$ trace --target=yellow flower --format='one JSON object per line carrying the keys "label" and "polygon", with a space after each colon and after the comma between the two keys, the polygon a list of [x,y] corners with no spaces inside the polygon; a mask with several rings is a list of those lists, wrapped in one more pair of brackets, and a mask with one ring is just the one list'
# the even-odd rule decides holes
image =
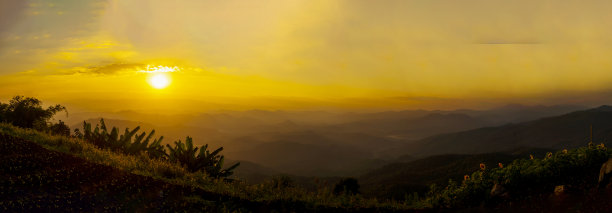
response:
{"label": "yellow flower", "polygon": [[486,168],[484,163],[480,163],[480,168],[481,170],[485,170],[485,168]]}
{"label": "yellow flower", "polygon": [[598,144],[598,148],[602,149],[606,149],[604,142],[603,144],[602,142],[599,146]]}
{"label": "yellow flower", "polygon": [[468,175],[464,175],[464,181],[466,181],[470,179],[470,176]]}
{"label": "yellow flower", "polygon": [[533,160],[534,158],[534,156],[532,155],[530,155],[530,159]]}
{"label": "yellow flower", "polygon": [[550,152],[548,152],[546,156],[547,158],[551,158],[552,157],[552,153]]}
{"label": "yellow flower", "polygon": [[563,149],[562,153],[563,152],[565,154],[569,153],[568,152],[568,150],[567,149]]}

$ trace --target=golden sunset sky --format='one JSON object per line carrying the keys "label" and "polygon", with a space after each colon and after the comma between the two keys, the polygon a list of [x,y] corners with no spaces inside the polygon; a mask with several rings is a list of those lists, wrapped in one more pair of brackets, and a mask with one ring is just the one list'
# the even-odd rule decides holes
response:
{"label": "golden sunset sky", "polygon": [[[538,104],[606,104],[612,96],[612,8],[612,2],[603,0],[289,0],[223,0],[168,1],[164,0],[98,0],[86,1],[64,0],[0,0],[0,100],[6,100],[15,95],[34,96],[50,103],[61,103],[77,110],[135,110],[163,112],[194,112],[210,110],[283,109],[342,109],[483,108],[511,103]],[[178,71],[165,73],[170,81],[167,87],[158,90],[148,83],[151,73],[146,73],[147,67],[176,67]]]}

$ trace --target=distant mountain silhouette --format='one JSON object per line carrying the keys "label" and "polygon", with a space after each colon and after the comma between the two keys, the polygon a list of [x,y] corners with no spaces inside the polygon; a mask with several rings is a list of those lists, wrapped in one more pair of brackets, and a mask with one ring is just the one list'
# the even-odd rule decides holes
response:
{"label": "distant mountain silhouette", "polygon": [[359,174],[371,169],[384,165],[387,161],[376,160],[372,160],[368,154],[352,147],[334,144],[329,145],[317,144],[310,144],[279,141],[260,144],[251,149],[232,153],[228,152],[228,156],[237,159],[251,161],[271,168],[280,172],[305,176],[311,176],[315,174],[322,176],[353,175]]}
{"label": "distant mountain silhouette", "polygon": [[532,121],[505,125],[494,127],[489,127],[454,133],[442,134],[426,138],[413,143],[407,144],[393,150],[412,156],[427,156],[452,153],[457,154],[471,154],[504,151],[521,147],[525,147],[555,149],[572,148],[582,146],[589,142],[590,133],[589,126],[593,125],[593,140],[598,143],[603,142],[612,138],[612,106],[602,106],[597,108],[569,113],[564,115],[539,119]]}
{"label": "distant mountain silhouette", "polygon": [[347,123],[339,124],[328,127],[331,130],[345,132],[359,132],[385,136],[393,139],[408,140],[414,140],[437,134],[466,130],[489,125],[491,122],[485,119],[478,119],[466,114],[450,112],[432,112],[421,116],[413,117],[405,117],[389,115],[388,117],[363,120]]}

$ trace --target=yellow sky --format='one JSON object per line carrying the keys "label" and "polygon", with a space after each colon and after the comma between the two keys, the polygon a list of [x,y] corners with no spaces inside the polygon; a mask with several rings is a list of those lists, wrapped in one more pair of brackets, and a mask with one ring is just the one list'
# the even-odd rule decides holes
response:
{"label": "yellow sky", "polygon": [[[512,1],[492,0],[266,0],[262,1],[226,0],[168,1],[156,0],[69,1],[29,0],[25,1],[1,1],[0,9],[0,100],[19,94],[33,96],[85,110],[107,110],[192,111],[218,109],[312,109],[324,108],[377,109],[486,107],[510,102],[532,104],[580,103],[586,99],[590,103],[605,104],[612,86],[612,12],[612,2],[600,0],[516,0]],[[171,73],[172,82],[166,89],[154,89],[147,82],[147,74],[137,72],[148,65],[180,67],[180,71]],[[574,99],[589,95],[596,98]],[[575,96],[563,98],[566,93]]]}

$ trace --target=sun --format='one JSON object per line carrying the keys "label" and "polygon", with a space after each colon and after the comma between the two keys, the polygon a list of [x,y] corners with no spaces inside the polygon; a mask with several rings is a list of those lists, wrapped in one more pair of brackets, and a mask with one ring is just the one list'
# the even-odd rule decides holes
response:
{"label": "sun", "polygon": [[136,71],[142,73],[147,73],[149,76],[147,80],[149,84],[153,87],[157,89],[163,89],[167,87],[171,82],[170,73],[177,72],[181,70],[178,66],[174,66],[174,67],[158,65],[159,66],[151,65],[147,65],[145,69]]}
{"label": "sun", "polygon": [[148,82],[151,86],[157,89],[162,89],[167,87],[170,83],[170,79],[168,75],[164,73],[156,73],[149,77]]}

